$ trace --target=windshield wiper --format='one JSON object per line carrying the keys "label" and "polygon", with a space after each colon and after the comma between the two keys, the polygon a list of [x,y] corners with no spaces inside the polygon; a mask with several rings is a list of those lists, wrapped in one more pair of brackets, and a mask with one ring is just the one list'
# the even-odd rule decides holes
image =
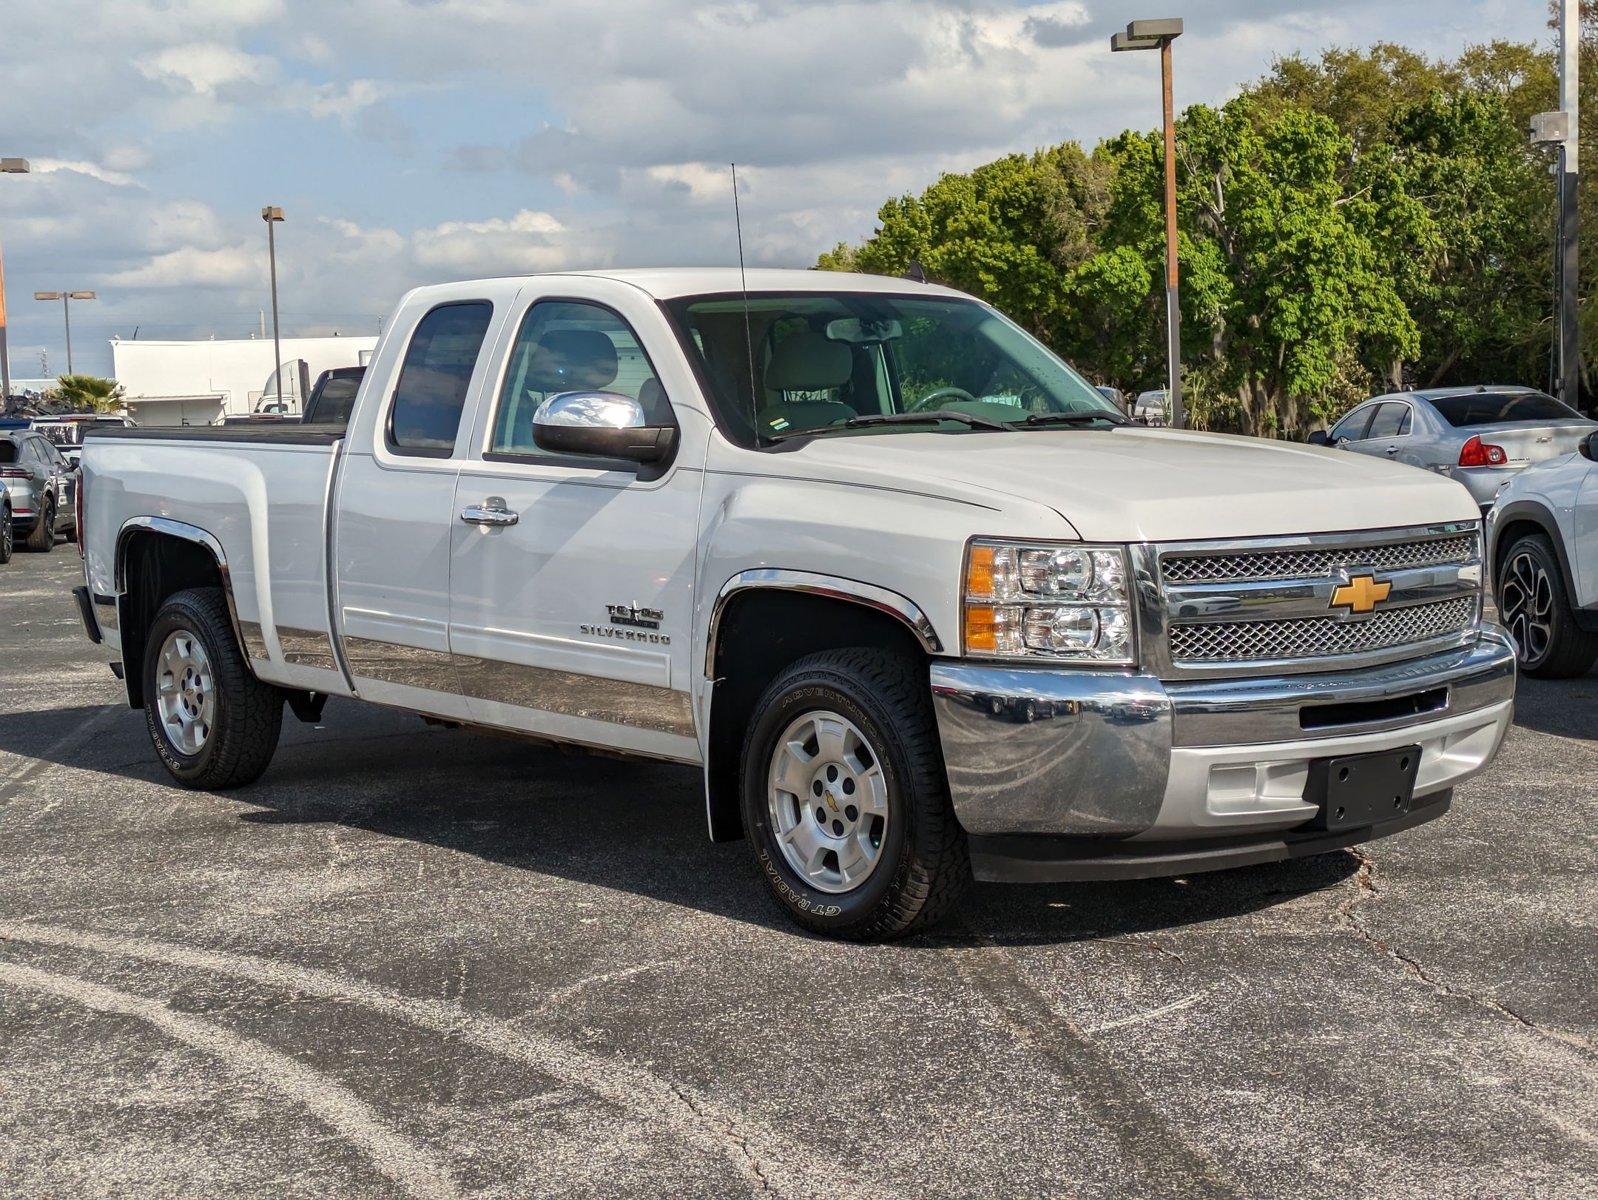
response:
{"label": "windshield wiper", "polygon": [[1098,421],[1104,421],[1115,426],[1126,425],[1131,423],[1127,418],[1118,413],[1106,412],[1059,412],[1031,414],[1019,423],[1019,427],[1034,427],[1058,424],[1063,425],[1083,425]]}
{"label": "windshield wiper", "polygon": [[798,437],[827,434],[845,430],[882,426],[920,424],[937,424],[947,421],[963,424],[970,428],[1007,432],[1013,429],[1012,425],[987,417],[953,410],[939,409],[924,412],[858,415],[836,424],[764,436],[767,443]]}

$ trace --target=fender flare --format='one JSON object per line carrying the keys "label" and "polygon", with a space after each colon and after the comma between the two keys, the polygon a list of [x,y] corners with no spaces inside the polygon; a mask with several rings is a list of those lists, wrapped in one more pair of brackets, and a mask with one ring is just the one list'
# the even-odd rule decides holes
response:
{"label": "fender flare", "polygon": [[[225,553],[219,540],[207,530],[190,524],[159,516],[135,516],[125,521],[117,532],[114,559],[114,584],[117,600],[119,628],[127,629],[127,615],[122,608],[127,594],[126,575],[127,548],[135,535],[145,533],[174,538],[201,546],[209,553],[216,563],[232,628],[248,667],[251,659],[251,643],[245,639],[243,625],[238,616],[231,574]],[[136,667],[129,669],[130,675]]]}
{"label": "fender flare", "polygon": [[740,593],[755,590],[794,591],[823,596],[876,610],[892,617],[904,625],[931,656],[943,653],[944,644],[926,614],[914,601],[890,589],[848,578],[806,571],[777,568],[757,568],[739,572],[727,580],[718,591],[707,629],[704,671],[705,679],[715,679],[715,664],[721,621],[731,600]]}

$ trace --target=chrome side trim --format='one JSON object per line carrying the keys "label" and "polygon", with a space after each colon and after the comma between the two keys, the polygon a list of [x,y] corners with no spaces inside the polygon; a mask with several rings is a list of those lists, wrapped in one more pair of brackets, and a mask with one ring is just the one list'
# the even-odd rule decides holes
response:
{"label": "chrome side trim", "polygon": [[329,635],[323,632],[280,625],[276,628],[285,663],[318,668],[331,671],[338,669]]}
{"label": "chrome side trim", "polygon": [[457,681],[452,656],[445,652],[354,636],[342,638],[343,651],[351,671],[356,677],[422,689],[450,693],[457,693]]}
{"label": "chrome side trim", "polygon": [[[201,545],[211,553],[217,564],[231,623],[240,646],[245,648],[249,657],[265,659],[267,655],[259,624],[253,623],[256,636],[254,644],[246,639],[244,627],[238,616],[230,570],[224,550],[214,535],[199,527],[160,516],[135,516],[124,522],[118,531],[114,557],[114,584],[119,600],[127,591],[125,577],[127,544],[134,534],[144,531],[177,538]],[[260,653],[254,652],[258,644]]]}
{"label": "chrome side trim", "polygon": [[252,661],[269,662],[269,654],[264,637],[263,627],[259,622],[249,621],[239,621],[238,628],[240,643],[246,652],[246,657]]}
{"label": "chrome side trim", "polygon": [[[1472,645],[1440,654],[1360,671],[1230,680],[1168,682],[1165,686],[1174,710],[1174,746],[1196,747],[1317,740],[1399,728],[1490,707],[1514,696],[1515,656],[1506,636],[1491,629]],[[1306,729],[1302,726],[1301,709],[1391,699],[1440,689],[1448,693],[1443,707],[1424,714]]]}
{"label": "chrome side trim", "polygon": [[1147,829],[1157,817],[1165,795],[1172,742],[1172,707],[1160,682],[1143,675],[1078,672],[1027,666],[1004,667],[940,660],[931,665],[932,694],[954,808],[964,828],[974,834],[1027,833],[1122,836]]}
{"label": "chrome side trim", "polygon": [[455,661],[462,696],[552,713],[691,738],[695,736],[692,697],[687,693],[664,687],[457,654]]}
{"label": "chrome side trim", "polygon": [[714,664],[721,619],[728,603],[738,592],[760,589],[796,591],[829,597],[860,605],[890,615],[905,625],[929,654],[943,653],[944,645],[925,613],[913,601],[894,591],[864,582],[811,572],[774,568],[744,570],[725,582],[718,593],[711,615],[707,638],[705,665],[705,678],[715,678]]}

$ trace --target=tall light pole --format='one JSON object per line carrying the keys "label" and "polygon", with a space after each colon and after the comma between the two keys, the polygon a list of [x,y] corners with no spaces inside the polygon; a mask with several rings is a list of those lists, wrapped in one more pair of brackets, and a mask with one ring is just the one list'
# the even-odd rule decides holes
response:
{"label": "tall light pole", "polygon": [[280,339],[276,265],[275,260],[275,224],[285,220],[280,206],[262,207],[261,216],[268,229],[270,277],[275,368],[275,377],[278,401],[282,402],[282,363]]}
{"label": "tall light pole", "polygon": [[1172,427],[1185,426],[1185,412],[1181,389],[1180,319],[1178,283],[1175,148],[1172,73],[1172,42],[1184,32],[1182,19],[1132,20],[1125,32],[1112,35],[1111,48],[1113,52],[1158,49],[1161,53],[1164,151],[1164,193],[1166,248],[1166,298],[1168,333],[1168,393]]}
{"label": "tall light pole", "polygon": [[[5,303],[3,259],[0,259],[0,408],[8,407],[11,397],[11,388]],[[0,173],[26,174],[32,170],[26,158],[6,157],[0,159]]]}
{"label": "tall light pole", "polygon": [[34,292],[34,299],[40,301],[51,301],[60,300],[63,306],[65,324],[67,367],[67,375],[74,374],[72,354],[70,315],[70,302],[74,300],[80,301],[97,299],[97,292],[90,290],[88,291],[64,291]]}

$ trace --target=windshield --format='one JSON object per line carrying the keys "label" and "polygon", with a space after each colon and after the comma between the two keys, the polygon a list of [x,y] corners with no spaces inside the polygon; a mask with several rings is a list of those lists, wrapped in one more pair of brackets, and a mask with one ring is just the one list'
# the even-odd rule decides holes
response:
{"label": "windshield", "polygon": [[1519,392],[1503,393],[1483,392],[1430,399],[1432,405],[1449,424],[1457,428],[1503,422],[1581,419],[1579,414],[1551,396],[1538,392]]}
{"label": "windshield", "polygon": [[[1051,413],[1087,427],[1123,421],[1115,406],[1045,347],[996,312],[974,301],[843,292],[709,296],[670,301],[666,306],[701,365],[723,431],[743,446],[819,431],[871,434],[929,432],[969,433],[1033,420],[1038,427],[1055,427]],[[920,423],[882,422],[880,418],[939,412],[959,416]]]}

